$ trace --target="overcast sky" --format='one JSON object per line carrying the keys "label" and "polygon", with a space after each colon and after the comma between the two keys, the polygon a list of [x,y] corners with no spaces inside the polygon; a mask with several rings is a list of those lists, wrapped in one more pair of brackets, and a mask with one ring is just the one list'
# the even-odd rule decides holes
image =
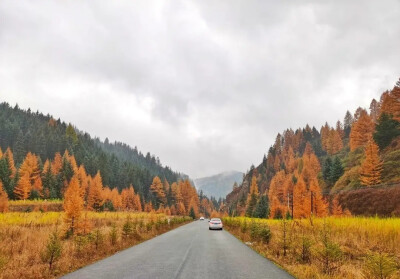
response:
{"label": "overcast sky", "polygon": [[400,75],[400,1],[231,1],[29,1],[1,0],[0,5],[0,100],[42,112],[72,123],[78,128],[102,139],[118,140],[160,157],[162,163],[196,178],[228,170],[246,171],[253,164],[258,165],[277,134],[287,128],[303,127],[308,123],[319,128],[325,121],[333,124],[344,116],[347,109],[353,112],[359,106],[368,107],[372,98],[378,98],[384,90],[391,89]]}

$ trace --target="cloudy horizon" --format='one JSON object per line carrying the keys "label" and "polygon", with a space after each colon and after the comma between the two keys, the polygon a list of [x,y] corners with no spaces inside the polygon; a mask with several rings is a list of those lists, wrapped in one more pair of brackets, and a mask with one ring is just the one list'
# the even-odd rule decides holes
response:
{"label": "cloudy horizon", "polygon": [[193,178],[198,178],[232,170],[244,172],[253,164],[259,164],[278,133],[288,128],[296,129],[308,124],[318,129],[327,121],[332,125],[343,118],[347,110],[353,113],[358,106],[368,108],[372,98],[378,99],[383,91],[392,89],[400,74],[400,36],[400,1],[309,1],[292,3],[280,1],[118,1],[41,1],[37,2],[4,0],[0,2],[0,101],[52,115],[103,140],[118,141],[137,147],[143,153],[149,152],[159,157],[162,163]]}

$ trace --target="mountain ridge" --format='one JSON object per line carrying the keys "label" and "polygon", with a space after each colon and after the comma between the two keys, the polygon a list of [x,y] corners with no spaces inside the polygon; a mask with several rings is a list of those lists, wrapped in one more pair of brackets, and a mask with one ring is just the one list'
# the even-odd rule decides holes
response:
{"label": "mountain ridge", "polygon": [[203,194],[209,197],[223,198],[231,191],[233,186],[235,182],[239,184],[243,178],[244,173],[233,170],[229,170],[231,171],[226,171],[212,175],[204,177],[197,178],[193,180],[196,188],[199,191],[203,191]]}

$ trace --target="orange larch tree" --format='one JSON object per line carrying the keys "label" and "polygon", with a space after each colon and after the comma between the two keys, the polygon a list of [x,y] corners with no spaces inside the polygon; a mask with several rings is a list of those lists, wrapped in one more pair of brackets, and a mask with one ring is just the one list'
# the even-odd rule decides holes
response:
{"label": "orange larch tree", "polygon": [[301,176],[297,179],[297,183],[294,185],[293,194],[293,212],[294,218],[302,218],[310,216],[311,206],[311,202],[309,192],[307,189],[306,185],[302,176]]}
{"label": "orange larch tree", "polygon": [[89,189],[89,177],[86,172],[84,165],[80,165],[75,175],[76,174],[80,184],[80,192],[81,196],[84,200],[84,202],[87,198],[88,193]]}
{"label": "orange larch tree", "polygon": [[123,205],[122,202],[122,198],[120,194],[119,193],[117,188],[113,188],[111,191],[111,201],[113,205],[116,210],[121,210]]}
{"label": "orange larch tree", "polygon": [[79,181],[78,176],[74,175],[71,180],[65,192],[64,197],[64,202],[63,206],[65,211],[65,222],[68,226],[68,230],[73,234],[76,228],[82,212],[84,202],[81,196],[80,191]]}
{"label": "orange larch tree", "polygon": [[177,207],[176,209],[177,215],[181,215],[182,216],[186,215],[186,210],[183,202],[179,202],[177,203]]}
{"label": "orange larch tree", "polygon": [[343,139],[345,135],[344,129],[343,125],[339,119],[336,124],[336,129],[337,133],[339,133],[341,139]]}
{"label": "orange larch tree", "polygon": [[188,179],[184,181],[180,181],[178,185],[180,192],[180,193],[182,197],[182,201],[185,207],[185,211],[188,212],[189,212],[190,209],[189,206],[191,199],[192,199],[193,191],[192,187]]}
{"label": "orange larch tree", "polygon": [[400,77],[399,79],[391,92],[393,99],[394,104],[393,105],[393,118],[398,121],[400,122]]}
{"label": "orange larch tree", "polygon": [[281,170],[273,177],[270,183],[269,192],[268,192],[270,211],[270,217],[273,218],[281,217],[285,216],[286,212],[286,198],[287,194],[284,188],[285,181],[286,177],[285,172],[284,170]]}
{"label": "orange larch tree", "polygon": [[58,151],[55,155],[54,159],[52,163],[52,173],[55,175],[57,175],[60,171],[62,168],[63,163],[62,161],[62,157],[60,153]]}
{"label": "orange larch tree", "polygon": [[343,212],[342,208],[339,203],[338,197],[337,196],[332,200],[331,209],[331,214],[332,216],[336,216],[338,217],[343,216]]}
{"label": "orange larch tree", "polygon": [[390,92],[388,91],[384,92],[381,96],[381,101],[380,99],[381,106],[380,113],[386,113],[392,115],[394,120],[400,121],[400,78],[399,80],[394,87]]}
{"label": "orange larch tree", "polygon": [[10,172],[11,173],[10,178],[14,178],[16,174],[17,170],[15,166],[13,155],[13,154],[10,148],[7,148],[5,153],[3,155],[6,160],[7,160]]}
{"label": "orange larch tree", "polygon": [[365,149],[365,154],[366,156],[361,166],[360,177],[361,183],[366,186],[369,186],[378,184],[381,182],[382,162],[379,156],[379,148],[375,142],[371,138]]}
{"label": "orange larch tree", "polygon": [[380,103],[373,99],[370,104],[370,108],[369,106],[370,112],[370,116],[373,122],[376,123],[377,119],[379,118],[380,112]]}
{"label": "orange larch tree", "polygon": [[31,187],[30,178],[28,173],[25,173],[19,180],[15,188],[14,189],[14,194],[16,198],[22,200],[26,200],[29,196],[31,191]]}
{"label": "orange larch tree", "polygon": [[101,210],[101,208],[104,202],[103,195],[102,197],[103,188],[102,179],[99,171],[98,171],[94,178],[90,181],[88,197],[87,204],[88,209],[97,211]]}
{"label": "orange larch tree", "polygon": [[3,213],[8,211],[8,196],[3,187],[3,184],[0,179],[0,212]]}
{"label": "orange larch tree", "polygon": [[142,210],[142,206],[140,196],[139,194],[135,194],[134,201],[134,209],[137,211],[141,212]]}
{"label": "orange larch tree", "polygon": [[327,122],[326,122],[324,126],[322,126],[320,131],[321,137],[321,141],[322,149],[326,151],[328,150],[329,142],[329,136],[330,128]]}
{"label": "orange larch tree", "polygon": [[374,131],[374,123],[371,118],[365,110],[361,110],[360,115],[357,121],[353,123],[350,134],[350,150],[352,151],[361,146],[365,146],[369,140],[372,135]]}
{"label": "orange larch tree", "polygon": [[170,211],[171,215],[177,215],[177,213],[175,205],[173,205],[170,207]]}
{"label": "orange larch tree", "polygon": [[144,211],[146,212],[150,212],[154,210],[153,207],[151,200],[150,202],[146,203],[145,204]]}
{"label": "orange larch tree", "polygon": [[157,205],[165,205],[166,203],[166,196],[163,185],[159,177],[157,176],[153,178],[153,181],[150,187],[150,190],[153,194],[156,200]]}
{"label": "orange larch tree", "polygon": [[36,192],[38,196],[42,196],[42,191],[43,187],[42,186],[41,176],[41,171],[39,167],[38,161],[38,157],[30,152],[29,151],[19,169],[19,176],[22,177],[27,174],[29,176],[30,186],[31,191],[32,191]]}
{"label": "orange larch tree", "polygon": [[312,211],[311,214],[318,217],[323,217],[328,215],[328,204],[324,198],[321,191],[318,180],[315,178],[310,181],[310,185],[309,186],[311,202],[310,207]]}

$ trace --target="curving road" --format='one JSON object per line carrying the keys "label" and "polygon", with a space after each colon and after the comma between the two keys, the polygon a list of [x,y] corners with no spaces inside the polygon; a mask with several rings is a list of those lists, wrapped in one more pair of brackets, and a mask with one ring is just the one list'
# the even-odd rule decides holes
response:
{"label": "curving road", "polygon": [[62,277],[66,279],[78,278],[80,279],[91,278],[166,278],[243,278],[284,279],[293,277],[248,247],[226,231],[208,231],[208,221],[195,221],[135,246]]}

